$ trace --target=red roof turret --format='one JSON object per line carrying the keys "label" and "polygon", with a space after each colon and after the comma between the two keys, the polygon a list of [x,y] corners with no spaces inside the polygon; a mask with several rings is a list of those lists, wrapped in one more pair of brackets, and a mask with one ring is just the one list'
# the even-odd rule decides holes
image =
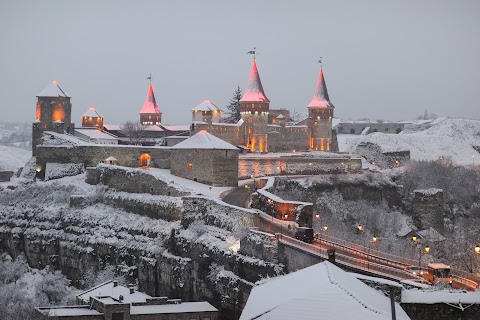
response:
{"label": "red roof turret", "polygon": [[156,102],[153,90],[153,87],[151,83],[150,84],[149,89],[147,95],[146,100],[143,106],[139,112],[141,114],[161,114],[161,113]]}
{"label": "red roof turret", "polygon": [[311,101],[308,106],[308,108],[334,108],[333,104],[330,102],[326,85],[325,80],[323,74],[323,70],[321,67],[318,80],[314,95]]}
{"label": "red roof turret", "polygon": [[256,59],[254,58],[248,86],[243,96],[240,101],[243,102],[265,102],[269,103],[270,102],[266,96],[263,90],[262,84],[259,76],[256,63]]}

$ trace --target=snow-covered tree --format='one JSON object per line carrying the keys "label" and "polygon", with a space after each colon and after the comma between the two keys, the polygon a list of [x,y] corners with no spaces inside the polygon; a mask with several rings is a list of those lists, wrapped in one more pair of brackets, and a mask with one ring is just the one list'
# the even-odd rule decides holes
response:
{"label": "snow-covered tree", "polygon": [[239,86],[238,86],[234,93],[232,98],[230,99],[230,103],[226,106],[229,111],[229,115],[224,119],[225,122],[230,123],[235,123],[239,121],[241,117],[240,114],[240,100],[242,97],[242,92]]}
{"label": "snow-covered tree", "polygon": [[145,127],[140,124],[141,123],[127,121],[127,122],[121,125],[120,129],[123,133],[129,140],[130,144],[136,145],[140,145],[144,142],[145,136]]}

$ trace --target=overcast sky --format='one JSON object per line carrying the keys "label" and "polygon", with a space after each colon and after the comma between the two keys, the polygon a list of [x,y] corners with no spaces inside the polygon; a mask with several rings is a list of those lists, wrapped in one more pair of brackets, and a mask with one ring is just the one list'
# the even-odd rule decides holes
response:
{"label": "overcast sky", "polygon": [[270,108],[284,108],[304,112],[313,95],[319,70],[318,57],[323,56],[324,72],[330,97],[335,107],[335,116],[345,119],[371,118],[393,120],[412,119],[428,110],[441,116],[479,118],[480,80],[480,1],[365,1],[205,1],[64,1],[34,0],[26,1],[0,0],[0,120],[33,122],[35,115],[35,96],[52,80],[57,80],[63,89],[72,96],[73,111],[72,120],[79,125],[81,115],[91,106],[95,106],[109,124],[119,124],[129,120],[138,121],[138,113],[144,102],[148,87],[147,75],[153,73],[155,93],[165,124],[188,124],[191,120],[191,109],[207,98],[224,110],[237,85],[246,88],[253,58],[245,53],[257,46],[258,68],[266,95],[271,101]]}

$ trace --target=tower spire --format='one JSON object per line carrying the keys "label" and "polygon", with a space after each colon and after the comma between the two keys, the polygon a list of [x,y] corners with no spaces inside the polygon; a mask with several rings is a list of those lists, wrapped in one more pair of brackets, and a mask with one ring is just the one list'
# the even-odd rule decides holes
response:
{"label": "tower spire", "polygon": [[321,65],[321,66],[314,95],[311,101],[308,106],[308,108],[334,108],[333,104],[330,102],[328,93],[325,80],[323,73],[322,63],[322,59],[321,56],[319,61],[318,61]]}
{"label": "tower spire", "polygon": [[248,85],[243,96],[240,101],[245,102],[270,102],[266,96],[264,92],[262,84],[259,75],[255,58],[254,58],[251,71]]}

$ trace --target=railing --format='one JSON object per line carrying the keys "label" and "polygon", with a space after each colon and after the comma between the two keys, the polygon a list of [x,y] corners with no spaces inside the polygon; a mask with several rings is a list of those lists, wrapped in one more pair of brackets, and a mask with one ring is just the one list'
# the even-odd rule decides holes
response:
{"label": "railing", "polygon": [[[411,259],[391,254],[376,250],[372,248],[365,247],[351,242],[333,237],[322,233],[320,238],[319,236],[319,240],[323,242],[328,242],[332,244],[340,246],[354,250],[359,253],[363,253],[366,255],[373,255],[379,258],[394,262],[404,267],[412,265],[418,265],[418,260]],[[423,267],[427,267],[424,264]]]}
{"label": "railing", "polygon": [[[376,263],[372,261],[360,259],[347,255],[339,253],[336,253],[335,258],[336,262],[348,267],[372,273],[395,280],[416,279],[416,277],[410,273],[401,269]],[[320,257],[325,259],[328,258],[327,250],[304,242],[278,233],[276,235],[279,242],[303,251]]]}
{"label": "railing", "polygon": [[[350,252],[359,256],[366,258],[366,261],[362,259],[354,258],[338,252],[336,254],[336,261],[345,265],[374,273],[379,273],[383,276],[392,276],[396,274],[397,280],[412,279],[419,279],[408,271],[402,270],[407,266],[413,265],[415,266],[419,265],[419,261],[379,251],[372,248],[365,247],[351,242],[333,237],[328,235],[323,234],[314,241],[320,244],[323,243],[335,248],[340,249],[346,253]],[[282,234],[276,234],[277,238],[282,242],[294,247],[324,258],[328,258],[326,250]],[[456,269],[451,269],[452,279],[470,288],[475,289],[479,288],[480,281],[480,277],[464,271]],[[381,273],[379,270],[380,266],[383,268],[390,268],[388,273]],[[426,269],[428,264],[421,262],[421,267]],[[357,264],[350,264],[349,261],[357,261]]]}

